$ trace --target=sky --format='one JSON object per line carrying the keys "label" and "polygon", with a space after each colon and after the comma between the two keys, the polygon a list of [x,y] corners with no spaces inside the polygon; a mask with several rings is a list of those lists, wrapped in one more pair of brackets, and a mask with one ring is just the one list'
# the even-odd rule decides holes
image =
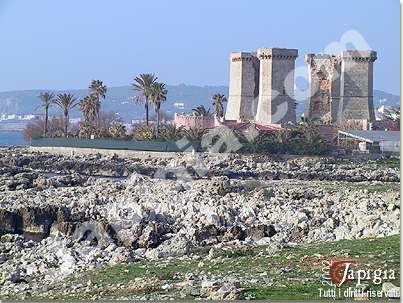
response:
{"label": "sky", "polygon": [[306,72],[305,53],[322,53],[347,33],[353,33],[354,43],[345,43],[343,49],[354,47],[355,41],[376,51],[379,59],[374,63],[374,88],[400,95],[400,4],[398,0],[337,0],[331,1],[309,0],[278,0],[274,1],[260,0],[168,0],[139,1],[128,0],[0,0],[0,91],[36,89],[63,89],[86,88],[92,79],[99,79],[109,86],[119,86],[128,85],[138,73],[153,72],[166,84],[212,85],[228,85],[229,65],[229,53],[235,51],[252,51],[261,47],[297,48],[300,52],[296,64],[298,71],[299,83],[303,83]]}

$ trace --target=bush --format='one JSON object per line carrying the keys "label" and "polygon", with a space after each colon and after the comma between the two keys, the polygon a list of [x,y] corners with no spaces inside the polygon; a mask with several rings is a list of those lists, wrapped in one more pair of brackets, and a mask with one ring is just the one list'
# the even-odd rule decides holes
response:
{"label": "bush", "polygon": [[330,144],[324,140],[322,138],[319,134],[316,126],[312,124],[301,124],[293,128],[275,132],[259,132],[257,136],[251,142],[242,132],[238,136],[243,146],[240,152],[249,153],[258,153],[281,154],[315,155],[325,154],[330,151]]}
{"label": "bush", "polygon": [[95,130],[95,134],[94,132],[95,138],[110,138],[111,136],[111,135],[108,128],[104,127],[97,127]]}
{"label": "bush", "polygon": [[242,146],[241,152],[250,153],[277,153],[280,146],[275,139],[276,134],[274,133],[263,132],[259,132],[257,136],[251,141],[242,133],[239,133],[238,136],[243,147]]}
{"label": "bush", "polygon": [[108,129],[104,127],[99,127],[90,122],[81,122],[80,124],[79,133],[79,137],[82,138],[91,139],[92,135],[95,138],[107,138],[111,137],[111,134],[110,134]]}
{"label": "bush", "polygon": [[202,128],[186,128],[188,129],[184,129],[184,135],[186,138],[187,139],[192,142],[201,141],[203,136],[208,132],[208,129]]}
{"label": "bush", "polygon": [[111,112],[104,112],[100,111],[98,118],[94,121],[85,120],[79,123],[79,127],[78,136],[81,138],[86,138],[88,139],[94,136],[94,138],[108,138],[112,137],[117,138],[121,138],[125,137],[125,133],[126,131],[124,125],[120,121],[119,117],[115,113]]}
{"label": "bush", "polygon": [[[40,138],[43,136],[44,128],[44,120],[40,118],[37,118],[32,121],[28,123],[25,127],[23,131],[23,136],[25,140],[35,139],[36,138]],[[64,137],[64,118],[60,116],[61,117],[53,117],[48,120],[48,126],[47,137]]]}
{"label": "bush", "polygon": [[148,126],[141,124],[136,124],[138,125],[133,125],[133,129],[132,136],[133,140],[140,141],[145,141],[154,140],[156,137],[156,128],[153,126]]}
{"label": "bush", "polygon": [[114,138],[124,138],[126,135],[126,128],[124,124],[120,122],[113,122],[109,130],[109,132],[113,139]]}
{"label": "bush", "polygon": [[175,125],[171,124],[164,124],[166,125],[162,125],[160,130],[159,137],[161,139],[165,141],[176,141],[182,139],[184,136],[184,128],[185,127],[181,126],[177,128]]}
{"label": "bush", "polygon": [[319,134],[317,126],[309,124],[300,124],[295,128],[291,130],[290,139],[290,149],[293,154],[310,155],[318,155],[326,153],[330,150],[330,144],[325,141]]}
{"label": "bush", "polygon": [[91,137],[91,135],[95,134],[95,126],[93,123],[89,122],[82,122],[80,123],[79,132],[79,137],[82,138],[90,139]]}
{"label": "bush", "polygon": [[236,132],[226,127],[216,127],[216,128],[205,130],[201,138],[201,145],[204,151],[217,152],[221,153],[222,152],[230,153],[231,152],[236,152],[243,147],[238,137]]}
{"label": "bush", "polygon": [[[231,152],[252,153],[275,154],[319,155],[328,153],[331,147],[329,143],[322,139],[315,124],[309,123],[302,123],[294,127],[274,132],[258,132],[256,129],[244,131],[231,130],[225,127],[219,127],[212,129],[175,127],[174,125],[168,124],[161,126],[159,137],[156,137],[156,128],[153,126],[148,126],[141,124],[133,125],[132,139],[138,141],[146,141],[158,139],[166,141],[176,141],[185,138],[192,143],[197,143],[198,149],[200,148],[200,142],[203,151],[221,152]],[[256,136],[252,137],[257,132]]]}

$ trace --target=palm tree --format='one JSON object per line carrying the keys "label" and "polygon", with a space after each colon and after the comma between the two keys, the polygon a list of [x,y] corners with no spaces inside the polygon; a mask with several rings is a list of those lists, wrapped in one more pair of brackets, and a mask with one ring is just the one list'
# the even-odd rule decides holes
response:
{"label": "palm tree", "polygon": [[187,139],[192,142],[196,141],[200,141],[204,135],[208,132],[208,129],[204,128],[193,128],[192,127],[184,129],[184,134]]}
{"label": "palm tree", "polygon": [[[132,85],[134,90],[141,93],[145,100],[146,125],[148,126],[149,122],[149,100],[151,93],[152,89],[152,85],[156,82],[158,78],[153,74],[140,74],[139,76],[134,79],[134,83],[130,84]],[[141,98],[138,96],[134,98],[135,102],[140,102]]]}
{"label": "palm tree", "polygon": [[114,122],[111,126],[109,130],[110,133],[113,138],[122,138],[126,136],[126,128],[124,124],[120,122]]}
{"label": "palm tree", "polygon": [[45,117],[43,133],[44,137],[46,137],[48,128],[48,110],[52,103],[54,98],[54,94],[53,93],[45,92],[41,92],[39,96],[42,102],[41,107],[43,107],[45,112]]}
{"label": "palm tree", "polygon": [[64,124],[65,122],[64,128],[64,132],[66,138],[68,135],[69,113],[69,111],[77,105],[79,103],[76,103],[76,99],[73,94],[69,93],[65,93],[63,94],[58,94],[56,99],[53,102],[62,109],[64,117]]}
{"label": "palm tree", "polygon": [[150,100],[153,105],[154,105],[157,118],[157,124],[156,133],[157,137],[159,135],[160,119],[160,111],[161,103],[165,101],[167,97],[167,91],[166,86],[164,83],[154,82],[152,85],[151,89]]}
{"label": "palm tree", "polygon": [[90,85],[89,87],[90,93],[93,97],[94,96],[97,102],[95,103],[96,105],[95,112],[96,110],[96,118],[98,118],[101,105],[101,98],[105,99],[106,93],[107,93],[107,89],[106,85],[104,85],[102,81],[98,80],[93,80]]}
{"label": "palm tree", "polygon": [[223,118],[224,116],[224,103],[227,102],[225,95],[221,94],[215,94],[212,98],[212,103],[215,109],[215,113],[218,118]]}
{"label": "palm tree", "polygon": [[203,106],[205,105],[200,105],[193,109],[192,109],[194,117],[195,116],[206,117],[210,117],[212,116],[212,112],[211,114],[210,109],[207,109]]}
{"label": "palm tree", "polygon": [[162,127],[160,136],[163,140],[168,141],[175,141],[181,139],[183,136],[184,130],[184,126],[182,126],[176,127],[175,125],[171,124],[166,124]]}
{"label": "palm tree", "polygon": [[93,95],[92,95],[84,97],[80,102],[79,105],[80,109],[83,113],[84,119],[86,123],[93,123],[95,119],[99,116],[99,113],[97,113],[98,106],[98,102],[95,96]]}

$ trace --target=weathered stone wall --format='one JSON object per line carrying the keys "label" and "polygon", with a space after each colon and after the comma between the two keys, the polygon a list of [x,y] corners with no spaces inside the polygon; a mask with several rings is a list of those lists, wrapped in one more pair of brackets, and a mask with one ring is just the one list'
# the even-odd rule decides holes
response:
{"label": "weathered stone wall", "polygon": [[306,112],[306,117],[320,119],[325,122],[333,122],[337,121],[337,114],[339,109],[340,91],[340,59],[333,55],[321,55],[307,54],[305,58],[308,65],[308,79],[310,84],[308,102]]}
{"label": "weathered stone wall", "polygon": [[334,61],[333,68],[334,66],[334,72],[332,81],[331,92],[331,122],[333,123],[337,122],[339,118],[338,118],[340,102],[341,94],[340,96],[340,92],[341,86],[340,88],[341,68],[341,63],[339,58],[337,57]]}
{"label": "weathered stone wall", "polygon": [[341,55],[341,97],[339,109],[339,120],[346,120],[365,119],[369,121],[375,120],[373,104],[373,63],[377,58],[376,52],[372,51],[344,51]]}
{"label": "weathered stone wall", "polygon": [[294,85],[294,78],[295,60],[298,55],[298,50],[294,49],[264,48],[260,48],[257,53],[260,61],[259,92],[259,98],[255,120],[260,123],[265,124],[275,123],[296,122],[295,112]]}
{"label": "weathered stone wall", "polygon": [[236,53],[231,53],[230,58],[230,75],[229,96],[225,118],[228,120],[244,121],[245,120],[252,120],[256,113],[259,84],[259,62],[255,53],[241,52]]}
{"label": "weathered stone wall", "polygon": [[[254,120],[259,123],[264,124],[295,122],[294,76],[295,60],[299,51],[295,49],[261,48],[256,53],[240,52],[230,54],[230,84],[228,104],[225,116],[226,120],[247,121]],[[310,95],[308,101],[306,112],[307,117],[321,119],[325,122],[343,122],[347,120],[366,120],[371,121],[375,120],[373,104],[373,63],[376,59],[376,51],[343,51],[340,56],[330,55],[320,55],[308,54],[306,58],[309,68]]]}
{"label": "weathered stone wall", "polygon": [[366,121],[373,121],[375,118],[373,104],[373,63],[376,59],[376,52],[372,51],[344,51],[339,56],[331,55],[320,55],[308,54],[306,58],[310,88],[307,107],[305,114],[311,118],[318,118],[333,123],[335,122],[344,123],[349,120]]}

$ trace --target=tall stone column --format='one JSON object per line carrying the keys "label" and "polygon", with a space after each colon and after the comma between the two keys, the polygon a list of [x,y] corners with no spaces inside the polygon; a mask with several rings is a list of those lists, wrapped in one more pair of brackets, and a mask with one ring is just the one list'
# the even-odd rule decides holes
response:
{"label": "tall stone column", "polygon": [[341,80],[339,112],[338,116],[340,122],[347,120],[366,120],[371,121],[375,120],[373,101],[373,63],[377,58],[377,53],[374,51],[353,51],[343,51],[341,54]]}
{"label": "tall stone column", "polygon": [[237,52],[235,53],[231,53],[230,58],[230,78],[228,102],[225,117],[226,120],[234,120],[238,121],[253,120],[256,113],[257,103],[259,92],[259,61],[257,58],[255,53],[243,52]]}
{"label": "tall stone column", "polygon": [[259,92],[259,96],[256,116],[255,118],[256,122],[264,124],[295,122],[296,120],[294,92],[294,80],[295,60],[298,55],[298,49],[261,48],[257,50],[257,55],[260,61]]}

